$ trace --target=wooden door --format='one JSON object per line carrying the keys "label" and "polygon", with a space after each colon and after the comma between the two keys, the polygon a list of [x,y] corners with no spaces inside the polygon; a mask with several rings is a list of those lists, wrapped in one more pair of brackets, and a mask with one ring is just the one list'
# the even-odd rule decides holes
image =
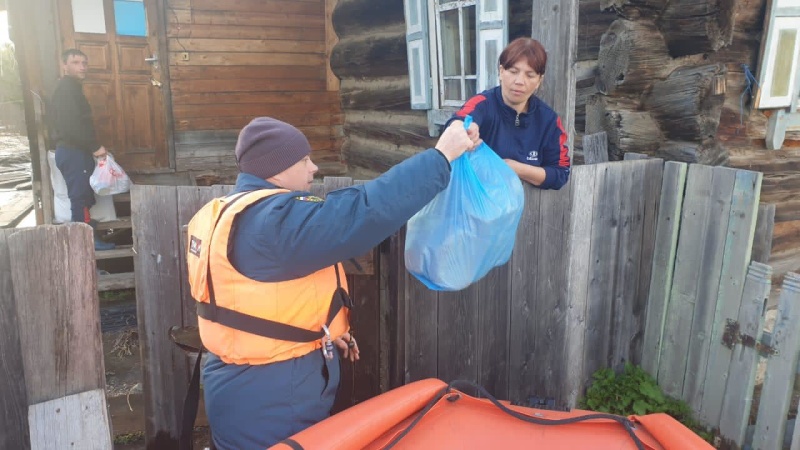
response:
{"label": "wooden door", "polygon": [[78,48],[87,55],[89,67],[84,84],[84,91],[92,108],[99,143],[107,148],[127,171],[144,172],[168,168],[170,163],[166,132],[165,105],[161,80],[166,80],[166,54],[161,61],[158,54],[158,36],[163,32],[157,9],[157,0],[56,0],[58,7],[62,42],[61,49]]}

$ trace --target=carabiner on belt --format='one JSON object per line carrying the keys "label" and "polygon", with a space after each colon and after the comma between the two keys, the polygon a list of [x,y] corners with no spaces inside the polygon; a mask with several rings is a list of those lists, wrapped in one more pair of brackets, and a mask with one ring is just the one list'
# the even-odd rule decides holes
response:
{"label": "carabiner on belt", "polygon": [[328,328],[324,323],[322,326],[325,335],[322,339],[322,350],[324,357],[328,360],[332,360],[334,357],[334,345]]}

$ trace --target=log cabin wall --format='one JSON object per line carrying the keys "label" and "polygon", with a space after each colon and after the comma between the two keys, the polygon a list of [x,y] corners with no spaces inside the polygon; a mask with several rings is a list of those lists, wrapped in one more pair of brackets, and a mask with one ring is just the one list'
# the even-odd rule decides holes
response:
{"label": "log cabin wall", "polygon": [[[426,111],[410,110],[409,85],[403,2],[399,0],[339,0],[333,14],[333,26],[339,41],[333,50],[330,63],[333,71],[341,80],[341,94],[345,140],[342,153],[351,172],[357,178],[372,178],[412,155],[435,144],[436,140],[429,136]],[[530,36],[532,0],[511,2],[509,13],[510,40],[520,36]]]}
{"label": "log cabin wall", "polygon": [[[610,158],[619,160],[628,151],[645,153],[667,159],[725,165],[764,172],[761,202],[777,204],[771,263],[776,278],[800,268],[800,201],[793,200],[793,194],[800,186],[800,132],[788,133],[782,150],[768,151],[764,143],[767,115],[751,108],[751,97],[745,93],[744,63],[755,74],[758,69],[758,55],[767,0],[584,0],[580,2],[579,34],[578,91],[576,106],[576,131],[578,135],[604,130],[608,133]],[[578,161],[581,155],[580,147],[576,145]]]}
{"label": "log cabin wall", "polygon": [[332,45],[329,21],[325,14],[334,6],[332,0],[240,0],[233,2],[210,0],[166,0],[167,38],[175,136],[176,171],[189,173],[201,184],[208,183],[231,182],[236,171],[234,148],[239,130],[256,116],[271,116],[296,126],[308,136],[321,175],[342,173],[345,169],[341,162],[342,120],[337,82],[329,78],[328,57]]}

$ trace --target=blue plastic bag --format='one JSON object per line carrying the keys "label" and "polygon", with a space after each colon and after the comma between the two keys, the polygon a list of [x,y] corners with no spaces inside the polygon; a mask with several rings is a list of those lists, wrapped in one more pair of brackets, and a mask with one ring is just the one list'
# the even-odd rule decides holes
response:
{"label": "blue plastic bag", "polygon": [[[451,180],[447,188],[408,221],[405,249],[405,263],[407,270],[431,290],[454,291],[463,289],[482,278],[493,268],[504,264],[509,260],[513,250],[517,229],[524,207],[524,191],[518,176],[485,142],[474,151],[466,153],[452,162]],[[465,128],[471,123],[471,116],[465,118]]]}

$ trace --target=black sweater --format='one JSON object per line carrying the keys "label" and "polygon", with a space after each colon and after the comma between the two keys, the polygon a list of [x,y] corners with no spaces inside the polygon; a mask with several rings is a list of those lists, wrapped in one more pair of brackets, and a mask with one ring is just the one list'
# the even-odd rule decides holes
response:
{"label": "black sweater", "polygon": [[91,108],[83,92],[81,81],[69,76],[64,76],[59,80],[51,101],[51,122],[58,145],[84,151],[90,154],[98,150],[100,146],[97,142],[94,127]]}

